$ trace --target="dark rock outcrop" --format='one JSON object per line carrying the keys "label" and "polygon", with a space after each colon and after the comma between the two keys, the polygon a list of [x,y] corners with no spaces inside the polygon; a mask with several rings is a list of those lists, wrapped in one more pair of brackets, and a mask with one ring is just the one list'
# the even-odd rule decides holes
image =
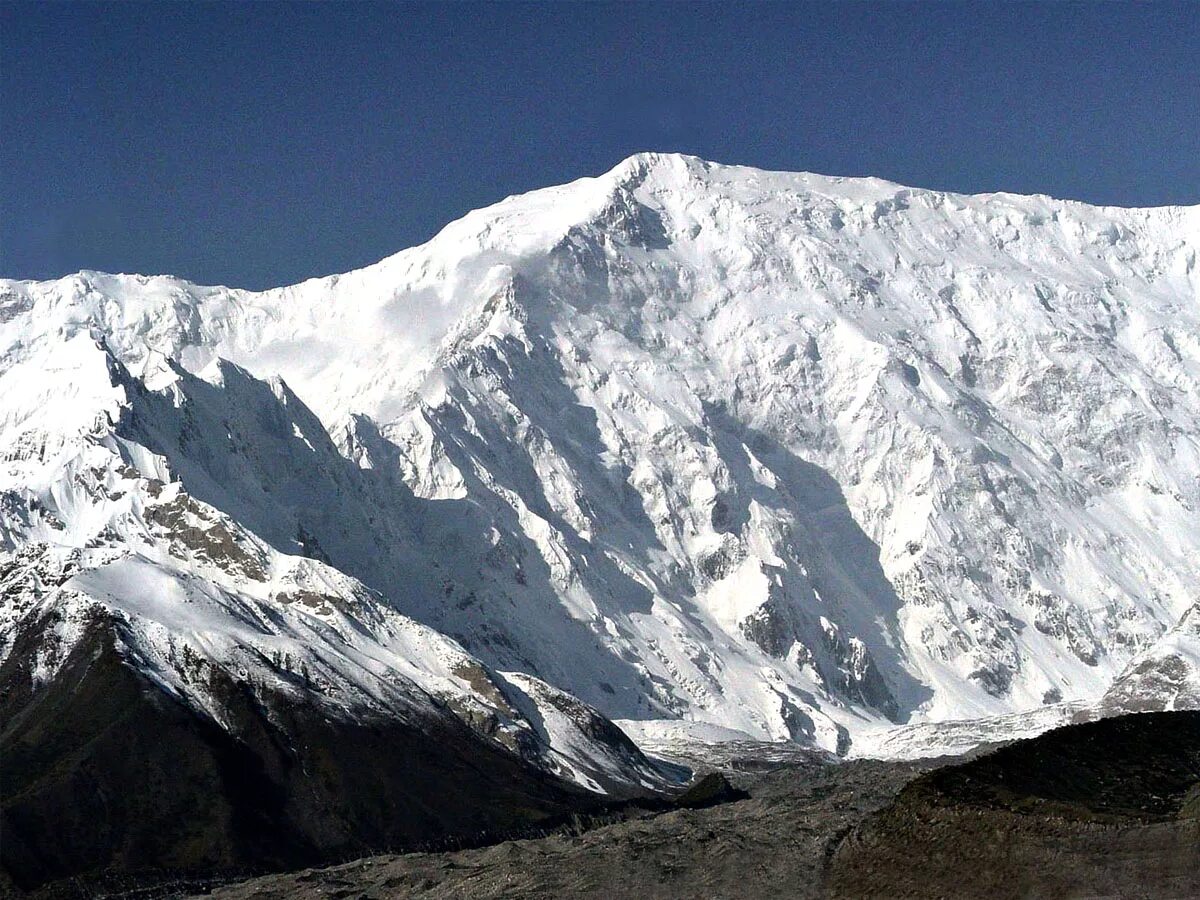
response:
{"label": "dark rock outcrop", "polygon": [[[27,654],[18,645],[0,668],[0,830],[0,862],[11,888],[28,891],[68,877],[76,885],[163,877],[264,872],[339,861],[389,849],[484,843],[535,823],[597,808],[601,800],[541,771],[473,731],[449,713],[353,721],[335,719],[327,708],[297,702],[228,678],[216,686],[225,728],[179,701],[122,659],[117,625],[99,615],[49,683],[33,689]],[[18,640],[39,641],[31,633]]]}
{"label": "dark rock outcrop", "polygon": [[831,871],[831,894],[846,897],[867,897],[1200,896],[1200,712],[1175,712],[1133,715],[1064,727],[1027,741],[1016,742],[977,759],[928,773],[906,786],[895,802],[859,826],[840,846]]}

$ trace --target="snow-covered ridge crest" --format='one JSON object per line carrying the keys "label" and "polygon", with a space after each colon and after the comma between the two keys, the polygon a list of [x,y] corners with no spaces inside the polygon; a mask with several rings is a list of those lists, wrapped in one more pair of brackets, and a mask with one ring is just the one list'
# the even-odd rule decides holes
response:
{"label": "snow-covered ridge crest", "polygon": [[[0,281],[6,293],[0,318],[8,318],[43,297],[42,313],[70,334],[81,328],[105,334],[124,363],[138,368],[149,349],[182,361],[197,372],[219,355],[255,370],[271,367],[298,385],[335,370],[344,381],[345,353],[372,344],[381,332],[388,336],[377,370],[400,368],[389,388],[420,375],[429,355],[462,318],[486,304],[504,276],[551,251],[577,229],[600,226],[618,234],[631,216],[651,214],[671,198],[687,199],[686,207],[708,206],[709,217],[692,213],[691,230],[706,225],[731,253],[745,252],[736,239],[734,208],[766,206],[765,214],[799,212],[807,225],[827,214],[835,224],[848,214],[875,218],[889,210],[945,205],[976,217],[984,210],[993,227],[1013,229],[1013,217],[1035,223],[1077,210],[1106,218],[1092,237],[1103,242],[1140,223],[1176,233],[1176,265],[1194,271],[1194,247],[1188,242],[1200,226],[1200,206],[1141,209],[1092,208],[1075,202],[1004,194],[971,196],[916,190],[873,178],[833,178],[802,173],[780,173],[718,165],[678,154],[644,153],[630,157],[607,174],[510,198],[451,223],[430,241],[362,269],[257,293],[220,287],[203,287],[169,276],[115,275],[87,271],[46,283]],[[362,412],[381,418],[347,383],[348,397],[332,397],[333,385],[304,394],[322,417]]]}
{"label": "snow-covered ridge crest", "polygon": [[[162,465],[192,494],[279,553],[316,555],[427,626],[453,636],[492,669],[536,676],[618,718],[681,720],[840,750],[899,721],[936,722],[1097,700],[1136,656],[1173,628],[1200,593],[1200,478],[1200,207],[1122,210],[1012,194],[967,196],[911,189],[881,181],[766,172],[666,154],[639,154],[603,176],[508,199],[451,224],[429,242],[359,271],[260,293],[196,286],[176,279],[82,273],[54,282],[0,285],[2,450],[45,465],[8,476],[23,499],[54,510],[67,472],[54,448],[109,421],[136,469]],[[129,374],[105,382],[85,374],[98,346]],[[46,422],[29,387],[41,372],[63,372],[63,388],[46,388]],[[91,527],[65,515],[66,544]],[[34,538],[8,523],[9,545]]]}

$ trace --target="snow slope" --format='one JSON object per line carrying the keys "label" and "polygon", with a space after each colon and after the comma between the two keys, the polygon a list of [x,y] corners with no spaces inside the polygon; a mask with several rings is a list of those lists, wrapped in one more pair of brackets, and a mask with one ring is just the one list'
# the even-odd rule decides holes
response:
{"label": "snow slope", "polygon": [[[610,722],[573,698],[566,714],[560,693],[532,678],[511,679],[485,666],[444,635],[401,614],[385,598],[319,559],[320,553],[282,553],[215,507],[190,495],[169,461],[135,440],[149,416],[165,427],[174,413],[183,415],[193,432],[212,436],[234,427],[229,419],[198,421],[177,385],[151,393],[91,338],[81,335],[62,342],[24,335],[10,349],[26,357],[0,376],[0,395],[7,400],[0,502],[0,660],[36,635],[36,650],[19,665],[35,689],[46,686],[98,622],[116,621],[121,656],[163,691],[230,730],[224,684],[246,685],[262,697],[317,700],[327,717],[352,722],[394,720],[419,725],[454,715],[524,760],[600,793],[628,794],[664,788],[675,776],[651,764]],[[249,404],[240,412],[244,428],[286,429],[293,424],[277,409],[275,422],[251,417],[271,414]],[[275,489],[287,490],[298,473],[279,459]],[[207,449],[198,442],[187,448],[203,458]]]}
{"label": "snow slope", "polygon": [[[1176,626],[1200,593],[1200,273],[1200,207],[1118,210],[1012,194],[964,196],[905,188],[878,180],[764,172],[673,155],[641,154],[602,176],[513,198],[455,221],[429,242],[359,271],[260,293],[193,285],[174,278],[83,273],[48,283],[0,283],[0,450],[4,455],[0,540],[14,552],[33,544],[140,555],[148,512],[183,491],[190,500],[164,529],[175,535],[196,516],[217,517],[245,550],[183,567],[276,607],[293,570],[347,580],[374,598],[372,615],[405,617],[445,635],[517,687],[535,677],[632,726],[804,742],[846,753],[855,738],[873,744],[895,724],[970,719],[1098,700],[1132,661]],[[351,665],[336,669],[367,698],[411,650],[367,631]],[[187,627],[117,583],[135,564],[123,557],[108,576],[73,588],[174,628]],[[214,601],[208,624],[227,656],[244,640],[228,607]],[[97,465],[96,483],[124,500],[79,500]],[[417,652],[415,667],[454,682],[443,665]],[[308,630],[298,643],[321,648],[329,633]],[[146,499],[158,481],[166,501]]]}

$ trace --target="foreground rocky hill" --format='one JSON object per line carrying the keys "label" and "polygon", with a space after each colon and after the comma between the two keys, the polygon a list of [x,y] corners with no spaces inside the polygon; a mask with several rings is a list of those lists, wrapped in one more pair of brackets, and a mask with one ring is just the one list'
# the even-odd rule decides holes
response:
{"label": "foreground rocky hill", "polygon": [[[215,673],[208,686],[220,702],[221,722],[200,715],[128,665],[118,649],[122,626],[100,616],[90,623],[48,687],[21,690],[8,662],[0,673],[11,690],[0,698],[0,885],[15,893],[48,890],[51,896],[90,896],[114,885],[153,885],[164,880],[221,877],[337,861],[382,849],[480,843],[525,829],[605,810],[607,798],[543,770],[534,751],[524,757],[468,725],[446,708],[336,716],[321,706]],[[613,753],[627,753],[626,765],[645,767],[649,786],[635,794],[654,798],[683,770],[653,766],[614,728]]]}
{"label": "foreground rocky hill", "polygon": [[1200,712],[1176,712],[1126,716],[1063,728],[1005,747],[967,763],[940,768],[907,784],[893,802],[868,818],[840,843],[831,861],[829,891],[836,896],[955,897],[1184,897],[1200,895]]}

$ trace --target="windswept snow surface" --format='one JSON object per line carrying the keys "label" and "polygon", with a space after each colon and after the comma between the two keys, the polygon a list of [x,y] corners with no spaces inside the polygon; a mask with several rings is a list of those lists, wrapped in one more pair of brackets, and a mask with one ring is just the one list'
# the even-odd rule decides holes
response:
{"label": "windswept snow surface", "polygon": [[[453,672],[464,657],[543,698],[556,687],[641,731],[797,741],[844,753],[856,742],[885,747],[888,729],[1096,702],[1135,658],[1162,639],[1196,648],[1195,628],[1175,627],[1200,594],[1200,208],[1118,209],[1008,194],[965,196],[905,188],[882,181],[768,172],[645,153],[598,177],[513,198],[455,221],[432,240],[363,270],[260,293],[195,285],[173,278],[81,273],[51,282],[0,282],[0,540],[10,558],[35,552],[79,559],[80,571],[52,590],[112,606],[145,625],[156,654],[185,638],[196,653],[228,660],[290,655],[355,702],[393,704],[393,679],[474,695]],[[31,611],[30,590],[4,595],[9,631]],[[314,606],[281,598],[299,591],[344,599]],[[144,664],[187,691],[148,650]]]}

